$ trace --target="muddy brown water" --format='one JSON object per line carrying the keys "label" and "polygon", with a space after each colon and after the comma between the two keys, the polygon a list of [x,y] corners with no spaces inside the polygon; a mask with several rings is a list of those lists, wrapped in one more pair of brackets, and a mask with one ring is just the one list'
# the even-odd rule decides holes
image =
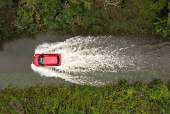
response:
{"label": "muddy brown water", "polygon": [[[139,55],[137,56],[143,59],[137,60],[135,58],[136,63],[134,64],[137,66],[132,68],[127,66],[127,68],[119,69],[119,70],[118,74],[114,75],[119,77],[109,78],[108,84],[112,83],[116,84],[117,83],[119,79],[127,79],[129,83],[133,83],[137,81],[141,81],[146,84],[150,83],[153,79],[157,79],[161,78],[165,85],[170,79],[170,74],[169,76],[170,68],[170,36],[164,38],[164,37],[157,35],[146,35],[142,36],[114,36],[107,41],[107,39],[103,45],[108,44],[112,41],[114,41],[116,45],[119,49],[124,48],[129,45],[135,45],[136,47],[128,49],[120,52],[123,52],[118,55],[121,56],[121,54],[126,54],[126,56],[133,57]],[[45,42],[52,43],[59,42],[63,42],[67,39],[71,38],[71,36],[62,36],[50,35],[46,35],[40,36],[40,35],[33,38],[15,38],[11,41],[5,40],[0,41],[1,48],[0,57],[0,64],[1,62],[0,71],[1,75],[0,76],[0,88],[2,89],[6,87],[9,83],[19,86],[27,84],[31,86],[40,83],[48,85],[50,83],[54,83],[61,86],[72,85],[74,84],[63,79],[51,77],[43,77],[33,71],[30,66],[32,62],[32,58],[34,54],[35,50],[35,46],[36,46]],[[133,69],[134,72],[139,71],[147,71],[147,76],[149,71],[153,75],[154,75],[156,71],[157,76],[149,76],[148,78],[136,77],[131,78],[125,77],[122,76],[121,73],[125,73],[127,71],[123,69]],[[102,78],[102,75],[99,77]],[[141,67],[136,67],[139,66]]]}

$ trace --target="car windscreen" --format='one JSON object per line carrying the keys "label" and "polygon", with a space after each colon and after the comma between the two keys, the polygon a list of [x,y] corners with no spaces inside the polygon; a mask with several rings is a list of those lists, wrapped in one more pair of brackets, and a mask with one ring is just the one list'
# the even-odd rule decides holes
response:
{"label": "car windscreen", "polygon": [[59,56],[57,56],[57,65],[58,65],[60,61]]}
{"label": "car windscreen", "polygon": [[38,64],[42,66],[43,64],[43,55],[40,55],[38,58]]}

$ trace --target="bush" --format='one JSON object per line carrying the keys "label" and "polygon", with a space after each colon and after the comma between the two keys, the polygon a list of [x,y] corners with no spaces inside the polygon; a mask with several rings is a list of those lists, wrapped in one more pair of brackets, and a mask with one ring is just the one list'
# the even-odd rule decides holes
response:
{"label": "bush", "polygon": [[1,23],[2,23],[6,20],[2,20],[1,22],[0,20],[0,31],[1,29]]}
{"label": "bush", "polygon": [[81,111],[74,109],[76,110],[72,110],[68,107],[65,108],[67,109],[62,109],[60,110],[60,114],[87,114],[83,111]]}
{"label": "bush", "polygon": [[[17,4],[13,5],[13,0],[0,0],[0,8],[5,8],[3,7],[9,8],[10,12],[15,13],[15,26],[17,28],[13,34],[17,33],[21,33],[27,35],[39,34],[48,31],[55,31],[55,33],[64,35],[68,34],[75,35],[105,35],[116,34],[116,35],[120,34],[124,35],[137,34],[142,34],[159,33],[163,33],[166,37],[170,32],[170,2],[167,0],[119,0],[118,5],[113,5],[111,1],[109,3],[107,0],[98,2],[97,0],[93,1],[94,0],[20,0]],[[7,30],[3,33],[7,34]],[[14,6],[17,8],[13,9],[13,7]],[[104,4],[108,6],[106,8]],[[3,20],[2,17],[0,20]],[[7,23],[5,19],[6,24]]]}
{"label": "bush", "polygon": [[5,5],[5,1],[4,0],[0,0],[0,9],[4,7]]}
{"label": "bush", "polygon": [[168,35],[170,35],[170,23],[168,26],[167,23],[167,18],[166,17],[161,19],[162,18],[158,18],[157,16],[156,21],[154,24],[156,29],[157,34],[158,33],[163,33],[163,36],[166,37]]}
{"label": "bush", "polygon": [[57,17],[59,13],[61,13],[62,8],[61,1],[59,0],[47,0],[49,1],[43,0],[38,0],[40,1],[32,0],[20,0],[19,5],[16,11],[17,16],[15,22],[16,26],[21,30],[25,30],[32,33],[37,33],[43,29],[47,26],[48,29],[53,29],[58,27],[59,25],[57,21]]}
{"label": "bush", "polygon": [[155,30],[155,32],[160,33],[162,33],[165,38],[167,35],[170,35],[170,2],[167,0],[158,0],[157,2],[151,5],[151,9],[157,13],[157,18],[156,16],[154,24]]}

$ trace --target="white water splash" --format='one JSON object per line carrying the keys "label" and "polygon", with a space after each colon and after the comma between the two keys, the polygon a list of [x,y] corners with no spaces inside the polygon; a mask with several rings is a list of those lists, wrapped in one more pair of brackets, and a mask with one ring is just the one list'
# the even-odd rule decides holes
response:
{"label": "white water splash", "polygon": [[[134,66],[132,59],[133,58],[128,58],[125,56],[119,56],[119,50],[123,50],[131,47],[127,47],[123,48],[114,47],[114,42],[110,43],[112,44],[105,47],[104,48],[102,44],[106,43],[107,38],[109,38],[112,36],[104,37],[94,37],[90,36],[86,37],[76,36],[78,37],[73,37],[69,39],[68,39],[64,42],[49,43],[45,43],[37,46],[35,52],[35,54],[42,54],[40,53],[49,54],[55,54],[53,53],[61,54],[61,66],[52,66],[41,68],[43,67],[37,67],[32,64],[31,67],[34,71],[46,76],[53,77],[51,76],[58,77],[64,79],[73,83],[82,84],[86,83],[92,85],[95,83],[88,80],[91,80],[81,76],[74,76],[70,75],[70,73],[74,73],[75,74],[80,73],[93,72],[97,71],[108,72],[117,72],[117,67],[122,68],[126,67],[128,65]],[[96,83],[100,83],[100,84],[104,85],[104,83],[97,81]],[[134,45],[130,46],[133,47]],[[100,40],[103,39],[105,40]]]}

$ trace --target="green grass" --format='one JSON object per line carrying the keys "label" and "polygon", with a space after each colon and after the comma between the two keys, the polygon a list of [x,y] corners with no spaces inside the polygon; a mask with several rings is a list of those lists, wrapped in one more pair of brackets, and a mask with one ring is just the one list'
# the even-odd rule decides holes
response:
{"label": "green grass", "polygon": [[[63,82],[63,86],[46,84],[40,85],[29,84],[33,86],[22,87],[18,88],[14,86],[9,86],[0,92],[0,113],[43,113],[66,114],[64,113],[73,114],[84,114],[88,113],[89,114],[118,113],[152,113],[156,114],[165,113],[165,114],[169,112],[170,102],[170,91],[168,90],[168,86],[164,85],[160,80],[156,80],[151,83],[153,84],[145,85],[138,81],[132,85],[128,85],[128,81],[124,80],[119,80],[119,82],[117,85],[113,84],[105,85],[107,86],[98,87],[86,85],[79,85],[75,84],[69,85],[64,85],[69,82],[64,83]],[[13,84],[16,85],[17,83],[21,86],[20,82],[35,82],[43,80],[47,82],[58,82],[62,80],[54,78],[47,78],[36,75],[16,74],[11,75],[10,77],[5,74],[1,74],[0,79],[2,82],[6,82],[13,78]],[[133,75],[132,77],[136,75],[141,75],[142,72],[137,73],[129,72],[128,76]],[[99,77],[103,77],[103,74],[98,73]],[[118,75],[113,75],[118,77],[123,74],[121,73]],[[153,72],[152,75],[148,75],[153,77],[154,73],[157,74],[156,72]],[[105,73],[106,76],[110,73]],[[167,71],[164,75],[167,73],[167,75],[169,74]],[[147,75],[146,72],[144,75]]]}
{"label": "green grass", "polygon": [[40,86],[48,86],[52,85],[65,87],[66,86],[75,85],[73,84],[72,83],[59,78],[51,77],[39,76],[41,75],[35,74],[24,74],[20,73],[10,74],[2,74],[1,72],[0,77],[0,84],[1,88],[8,87],[17,87],[21,89],[22,89],[26,87],[36,86],[38,84]]}
{"label": "green grass", "polygon": [[169,111],[170,101],[170,94],[168,88],[164,85],[160,83],[160,82],[154,85],[144,85],[139,82],[132,86],[128,85],[126,81],[121,81],[116,85],[111,84],[103,87],[94,87],[86,85],[77,85],[65,87],[33,87],[22,89],[4,89],[0,94],[0,109],[1,107],[0,113],[16,113],[20,112],[25,113],[40,113],[65,114],[65,112],[69,114],[95,114],[112,113],[116,114],[117,113],[151,113],[158,114]]}
{"label": "green grass", "polygon": [[[18,87],[23,89],[24,88],[27,86],[27,87],[36,86],[36,84],[39,84],[41,86],[48,86],[53,84],[56,86],[66,86],[75,85],[70,82],[64,80],[60,78],[50,77],[41,76],[37,74],[27,74],[17,73],[15,74],[0,74],[0,81],[1,85],[3,88],[6,87]],[[115,81],[113,82],[118,81],[121,79],[125,79],[130,80],[134,82],[138,81],[138,79],[142,78],[143,80],[147,79],[146,80],[151,77],[154,79],[160,79],[169,77],[170,72],[166,71],[167,72],[150,71],[150,72],[145,71],[141,72],[143,71],[139,72],[128,72],[124,73],[108,72],[98,72],[90,73],[80,74],[76,74],[75,76],[83,76],[84,78],[88,78],[98,80]],[[70,74],[73,75],[74,77],[74,75],[75,74]]]}

